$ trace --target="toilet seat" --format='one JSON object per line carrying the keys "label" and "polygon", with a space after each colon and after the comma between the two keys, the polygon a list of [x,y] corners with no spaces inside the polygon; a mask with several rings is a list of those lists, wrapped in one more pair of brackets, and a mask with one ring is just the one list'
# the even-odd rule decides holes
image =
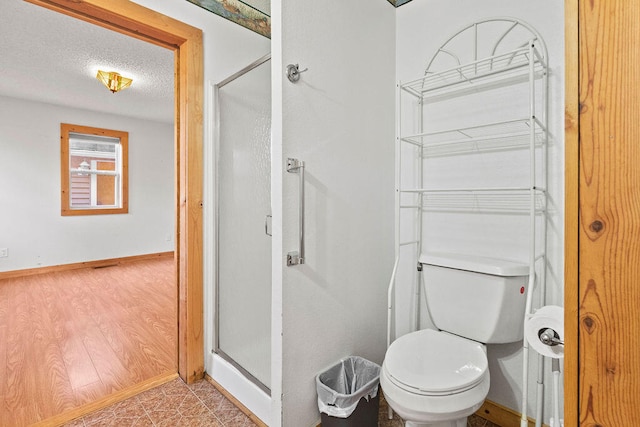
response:
{"label": "toilet seat", "polygon": [[389,380],[398,387],[415,394],[426,396],[440,396],[456,394],[472,389],[482,382],[488,374],[488,362],[484,346],[479,343],[444,332],[426,329],[404,335],[393,342],[387,351],[384,363]]}

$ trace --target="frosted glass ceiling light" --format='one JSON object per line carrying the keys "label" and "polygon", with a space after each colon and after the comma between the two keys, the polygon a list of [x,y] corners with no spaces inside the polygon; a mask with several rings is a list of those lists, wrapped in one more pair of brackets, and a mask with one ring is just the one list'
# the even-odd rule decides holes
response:
{"label": "frosted glass ceiling light", "polygon": [[99,70],[97,74],[96,78],[100,81],[113,93],[115,93],[130,86],[132,82],[132,79],[121,76],[118,72],[107,72]]}

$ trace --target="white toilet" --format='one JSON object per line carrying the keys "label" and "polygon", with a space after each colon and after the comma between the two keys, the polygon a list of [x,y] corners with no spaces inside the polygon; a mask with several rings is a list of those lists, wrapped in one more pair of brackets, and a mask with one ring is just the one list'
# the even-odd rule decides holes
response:
{"label": "white toilet", "polygon": [[467,427],[467,417],[480,408],[489,392],[490,380],[485,343],[493,344],[517,342],[523,338],[523,326],[529,270],[527,265],[497,259],[449,254],[430,254],[421,256],[419,261],[422,265],[428,311],[434,324],[439,330],[426,329],[404,335],[393,342],[388,349],[382,366],[380,380],[385,398],[392,409],[406,421],[406,427]]}

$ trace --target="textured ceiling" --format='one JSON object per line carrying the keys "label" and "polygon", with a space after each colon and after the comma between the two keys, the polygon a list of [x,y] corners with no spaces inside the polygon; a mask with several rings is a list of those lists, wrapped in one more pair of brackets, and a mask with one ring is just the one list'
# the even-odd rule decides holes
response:
{"label": "textured ceiling", "polygon": [[[95,111],[106,112],[168,123],[173,122],[174,112],[174,59],[172,51],[72,18],[20,0],[0,0],[0,95],[27,99]],[[188,0],[217,13],[215,7],[226,6],[219,14],[233,20],[254,31],[269,35],[270,0]],[[113,95],[94,78],[99,68],[105,71],[116,71],[127,77],[133,78],[132,87]],[[246,14],[229,6],[229,1],[247,5],[258,15]],[[403,4],[411,0],[388,0],[395,5]]]}
{"label": "textured ceiling", "polygon": [[[19,0],[0,0],[0,95],[33,100],[72,107],[171,123],[174,116],[174,57],[172,51]],[[95,77],[98,69],[118,72],[133,79],[132,87],[113,95]]]}

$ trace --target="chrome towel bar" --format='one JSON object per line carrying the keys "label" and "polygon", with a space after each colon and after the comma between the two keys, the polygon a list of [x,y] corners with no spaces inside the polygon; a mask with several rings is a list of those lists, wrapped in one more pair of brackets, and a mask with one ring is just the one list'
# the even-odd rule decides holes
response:
{"label": "chrome towel bar", "polygon": [[294,251],[287,253],[287,266],[292,266],[306,263],[305,262],[305,253],[304,230],[304,203],[305,199],[304,194],[304,161],[292,158],[287,158],[287,172],[292,173],[299,173],[299,251]]}

